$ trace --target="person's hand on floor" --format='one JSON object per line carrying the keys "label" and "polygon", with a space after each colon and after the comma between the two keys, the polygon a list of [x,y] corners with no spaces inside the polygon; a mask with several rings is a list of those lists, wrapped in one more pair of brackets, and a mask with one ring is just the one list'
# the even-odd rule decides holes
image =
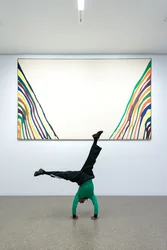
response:
{"label": "person's hand on floor", "polygon": [[74,220],[77,220],[78,218],[78,216],[73,217],[75,216],[70,217]]}

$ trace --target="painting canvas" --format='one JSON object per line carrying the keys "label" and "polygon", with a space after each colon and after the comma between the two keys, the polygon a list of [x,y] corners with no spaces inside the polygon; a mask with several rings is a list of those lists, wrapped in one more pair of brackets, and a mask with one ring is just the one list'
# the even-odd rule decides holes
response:
{"label": "painting canvas", "polygon": [[152,114],[151,105],[151,93],[152,63],[152,59],[33,59],[19,58],[18,63],[17,75],[18,77],[18,104],[17,135],[19,140],[92,140],[92,134],[100,130],[104,131],[100,140],[150,140],[152,136],[152,127],[151,118]]}

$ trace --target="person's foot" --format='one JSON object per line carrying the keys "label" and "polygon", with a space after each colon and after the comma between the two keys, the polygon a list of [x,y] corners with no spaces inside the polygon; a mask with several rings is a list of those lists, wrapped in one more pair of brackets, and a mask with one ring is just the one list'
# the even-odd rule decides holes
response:
{"label": "person's foot", "polygon": [[101,131],[97,132],[97,133],[92,135],[92,136],[94,140],[98,140],[103,132],[104,131]]}
{"label": "person's foot", "polygon": [[45,174],[45,171],[42,169],[40,169],[34,173],[34,175],[35,177],[41,175]]}

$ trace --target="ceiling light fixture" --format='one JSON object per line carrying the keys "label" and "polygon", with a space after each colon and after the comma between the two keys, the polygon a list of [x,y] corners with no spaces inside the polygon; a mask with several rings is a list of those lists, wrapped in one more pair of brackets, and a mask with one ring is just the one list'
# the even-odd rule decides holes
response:
{"label": "ceiling light fixture", "polygon": [[80,11],[84,11],[85,5],[85,0],[78,0],[78,10]]}
{"label": "ceiling light fixture", "polygon": [[76,0],[78,1],[78,5],[79,17],[80,22],[84,21],[83,20],[83,12],[85,8],[85,0]]}

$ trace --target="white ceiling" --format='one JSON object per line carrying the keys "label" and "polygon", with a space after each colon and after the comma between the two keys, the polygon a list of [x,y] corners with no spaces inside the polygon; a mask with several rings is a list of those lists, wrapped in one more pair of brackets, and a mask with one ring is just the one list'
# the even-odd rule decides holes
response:
{"label": "white ceiling", "polygon": [[135,54],[139,53],[144,54],[162,53],[163,54],[167,53],[167,21],[164,21],[167,16],[167,0],[86,0],[86,6],[83,23],[79,23],[77,7],[77,0],[0,0],[0,54],[84,54],[82,53],[93,54],[109,53],[116,54]]}

